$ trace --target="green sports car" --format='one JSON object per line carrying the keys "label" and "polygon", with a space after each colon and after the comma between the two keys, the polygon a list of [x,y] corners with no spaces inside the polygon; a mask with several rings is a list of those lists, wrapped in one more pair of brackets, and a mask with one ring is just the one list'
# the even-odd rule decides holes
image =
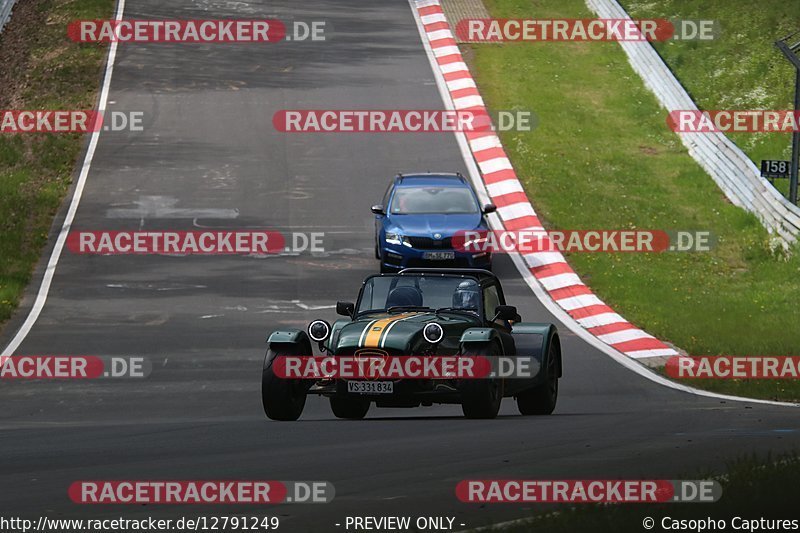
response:
{"label": "green sports car", "polygon": [[[269,334],[262,375],[262,402],[267,417],[274,420],[296,420],[302,415],[308,393],[328,396],[335,417],[349,419],[363,419],[373,402],[379,407],[413,407],[449,403],[460,403],[466,418],[495,418],[503,397],[514,397],[521,415],[547,415],[555,409],[558,393],[558,380],[562,375],[562,360],[559,336],[554,324],[522,322],[515,307],[506,304],[501,284],[495,275],[486,270],[411,268],[398,273],[368,276],[363,283],[356,303],[337,302],[337,313],[345,317],[331,325],[323,320],[313,320],[306,330],[280,330]],[[384,363],[403,361],[455,363],[486,362],[488,370],[479,376],[447,372],[437,376],[424,372],[411,378],[407,375],[344,373],[345,363],[377,358]],[[528,372],[497,372],[497,363],[507,362],[528,368]],[[302,373],[310,366],[314,369],[327,368],[324,372]],[[320,354],[313,355],[312,344],[317,344]]]}

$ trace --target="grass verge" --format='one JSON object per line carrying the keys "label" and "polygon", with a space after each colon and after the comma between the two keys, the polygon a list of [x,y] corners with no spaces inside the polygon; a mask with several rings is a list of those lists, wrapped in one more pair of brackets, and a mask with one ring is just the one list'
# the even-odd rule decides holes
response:
{"label": "grass verge", "polygon": [[[570,254],[567,260],[601,298],[638,326],[694,355],[800,355],[800,329],[794,326],[800,318],[800,253],[788,257],[773,250],[769,236],[755,217],[731,205],[666,125],[666,115],[627,62],[627,58],[616,43],[592,42],[468,44],[466,52],[487,105],[494,109],[533,109],[540,123],[534,132],[502,132],[501,139],[527,192],[548,229],[650,229],[711,231],[719,241],[712,252],[703,253],[621,254]],[[588,18],[592,16],[582,0],[486,0],[493,18]],[[800,398],[800,383],[790,383],[780,390],[766,390],[759,384],[743,381],[725,383],[731,393],[787,400]]]}
{"label": "grass verge", "polygon": [[[694,503],[594,505],[571,508],[565,511],[540,516],[503,529],[507,533],[530,531],[553,533],[583,531],[590,530],[594,533],[618,533],[647,531],[643,525],[646,518],[653,518],[655,526],[651,531],[663,531],[669,529],[697,532],[698,528],[675,528],[671,520],[723,520],[727,531],[748,531],[741,520],[733,523],[735,516],[745,520],[778,519],[795,520],[795,526],[786,529],[762,526],[757,531],[797,529],[796,503],[793,491],[788,489],[796,484],[797,477],[800,473],[800,456],[794,454],[765,462],[752,458],[742,459],[730,464],[725,475],[717,478],[723,488],[722,498],[715,503]],[[703,473],[685,479],[709,479],[713,476]],[[718,527],[706,526],[706,530],[719,531]],[[668,519],[666,523],[669,527],[662,527],[663,519]]]}
{"label": "grass verge", "polygon": [[[717,39],[710,41],[671,41],[655,43],[655,47],[701,109],[791,109],[793,105],[795,71],[789,62],[774,45],[775,41],[800,28],[800,3],[780,0],[760,0],[756,2],[713,0],[701,2],[690,0],[664,0],[657,2],[622,0],[623,5],[633,18],[662,18],[707,19],[718,21],[721,31]],[[728,136],[759,166],[762,159],[790,159],[791,135],[783,133],[735,133]],[[776,185],[785,195],[788,190],[788,180],[777,180]]]}
{"label": "grass verge", "polygon": [[[92,109],[95,103],[106,45],[78,44],[67,39],[66,26],[70,20],[110,18],[115,0],[30,0],[16,5],[10,22],[0,36],[0,109]],[[7,320],[17,306],[47,239],[52,220],[71,182],[73,168],[82,146],[82,136],[78,134],[0,134],[0,325]]]}

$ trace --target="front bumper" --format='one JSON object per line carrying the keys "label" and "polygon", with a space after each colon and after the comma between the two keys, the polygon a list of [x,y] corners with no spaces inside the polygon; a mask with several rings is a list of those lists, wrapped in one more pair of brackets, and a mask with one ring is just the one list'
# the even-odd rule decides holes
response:
{"label": "front bumper", "polygon": [[[400,270],[406,268],[422,267],[459,268],[475,268],[490,269],[492,260],[491,252],[475,253],[451,249],[438,249],[424,250],[394,245],[384,245],[381,254],[383,266],[390,269]],[[436,253],[443,252],[450,252],[454,255],[452,259],[430,259],[425,255],[432,252]]]}
{"label": "front bumper", "polygon": [[460,380],[415,380],[391,380],[393,384],[393,393],[350,393],[347,389],[347,380],[341,379],[316,381],[308,390],[306,394],[317,394],[329,397],[341,397],[364,398],[376,402],[378,406],[384,406],[411,407],[426,403],[461,403],[461,395],[459,389]]}

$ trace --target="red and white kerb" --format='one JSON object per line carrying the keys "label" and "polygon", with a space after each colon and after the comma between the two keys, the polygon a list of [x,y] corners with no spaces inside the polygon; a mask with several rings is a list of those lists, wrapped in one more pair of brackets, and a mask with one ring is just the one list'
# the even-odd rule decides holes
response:
{"label": "red and white kerb", "polygon": [[[559,251],[522,254],[527,266],[555,302],[589,332],[608,345],[633,358],[641,358],[678,355],[676,351],[651,335],[635,327],[603,302],[581,281]],[[497,213],[504,230],[515,231],[544,229],[525,193],[497,135],[491,132],[466,132],[465,135],[491,200],[498,208]],[[472,77],[461,55],[439,0],[416,0],[415,5],[440,72],[444,79],[456,110],[470,110],[484,113],[488,112]]]}

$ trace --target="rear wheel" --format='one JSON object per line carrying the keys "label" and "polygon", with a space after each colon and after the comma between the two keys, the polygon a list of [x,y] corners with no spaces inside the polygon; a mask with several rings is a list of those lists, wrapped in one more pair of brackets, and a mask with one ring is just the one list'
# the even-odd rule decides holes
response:
{"label": "rear wheel", "polygon": [[537,386],[527,390],[517,396],[517,405],[519,410],[522,415],[548,415],[552,413],[556,406],[558,395],[558,353],[560,349],[558,338],[555,337],[551,340],[545,372],[545,379],[543,383]]}
{"label": "rear wheel", "polygon": [[354,397],[330,397],[330,404],[334,414],[337,418],[359,420],[365,417],[370,407],[371,402],[367,399]]}
{"label": "rear wheel", "polygon": [[[473,419],[492,419],[497,417],[503,397],[504,387],[503,379],[470,379],[464,381],[460,388],[462,397],[462,410],[466,418]],[[479,347],[470,347],[462,351],[462,356],[480,356],[492,358],[500,355],[500,347],[493,342]]]}
{"label": "rear wheel", "polygon": [[290,354],[279,354],[268,349],[266,356],[265,363],[262,373],[262,403],[266,416],[272,420],[285,421],[296,421],[302,414],[306,401],[306,388],[303,382],[297,380],[283,379],[275,375],[273,368],[273,360],[280,355],[292,355]]}

